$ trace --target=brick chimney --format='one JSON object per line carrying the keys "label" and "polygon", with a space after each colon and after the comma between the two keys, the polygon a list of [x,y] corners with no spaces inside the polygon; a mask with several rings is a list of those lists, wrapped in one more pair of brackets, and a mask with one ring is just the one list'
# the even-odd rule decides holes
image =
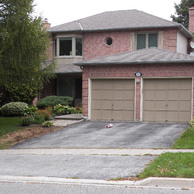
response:
{"label": "brick chimney", "polygon": [[190,9],[189,7],[189,31],[192,33],[194,33],[194,5],[192,5]]}
{"label": "brick chimney", "polygon": [[48,23],[48,19],[46,17],[43,24],[43,28],[46,29],[50,28],[52,26],[50,25],[52,24]]}

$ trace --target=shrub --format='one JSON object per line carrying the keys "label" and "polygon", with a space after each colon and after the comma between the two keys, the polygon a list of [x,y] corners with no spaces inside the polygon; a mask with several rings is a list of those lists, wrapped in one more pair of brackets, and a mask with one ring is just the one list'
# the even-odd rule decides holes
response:
{"label": "shrub", "polygon": [[47,121],[43,123],[43,125],[44,127],[48,127],[53,126],[53,122],[51,121]]}
{"label": "shrub", "polygon": [[41,124],[45,122],[45,120],[41,113],[40,112],[36,112],[34,116],[34,124]]}
{"label": "shrub", "polygon": [[46,108],[50,106],[54,106],[58,104],[65,105],[71,105],[73,100],[73,98],[68,96],[48,96],[44,98],[37,101],[37,107],[41,109],[42,109]]}
{"label": "shrub", "polygon": [[35,107],[31,106],[33,107],[29,107],[25,110],[25,114],[28,115],[34,115],[35,113],[38,109],[39,108]]}
{"label": "shrub", "polygon": [[22,126],[28,126],[34,123],[34,116],[32,115],[26,115],[28,116],[24,116],[22,119]]}
{"label": "shrub", "polygon": [[5,116],[19,116],[24,115],[25,112],[28,107],[29,106],[25,103],[21,102],[11,102],[7,104],[6,103],[3,107],[2,105],[2,115]]}
{"label": "shrub", "polygon": [[41,110],[35,111],[41,114],[44,118],[46,120],[51,120],[52,119],[50,111],[47,109],[43,109],[45,110]]}
{"label": "shrub", "polygon": [[53,110],[56,115],[60,115],[67,114],[69,113],[68,108],[69,110],[69,106],[64,106],[60,104],[57,105],[53,107],[55,108]]}
{"label": "shrub", "polygon": [[194,125],[194,119],[192,119],[189,123],[191,126],[192,128]]}

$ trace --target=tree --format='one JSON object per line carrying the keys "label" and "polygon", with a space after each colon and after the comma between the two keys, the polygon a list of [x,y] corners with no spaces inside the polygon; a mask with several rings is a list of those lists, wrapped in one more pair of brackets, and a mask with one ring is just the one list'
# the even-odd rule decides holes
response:
{"label": "tree", "polygon": [[[32,15],[34,6],[33,4],[33,0],[0,0],[0,87],[2,96],[4,96],[4,100],[9,101],[15,101],[15,99],[9,97],[16,93],[19,95],[26,92],[28,96],[31,96],[31,100],[35,97],[42,88],[44,83],[49,81],[54,75],[55,63],[47,63],[48,55],[47,55],[50,42],[50,38],[49,35],[43,27],[42,17],[33,17]],[[24,101],[22,98],[20,101]],[[17,96],[17,101],[19,100]]]}
{"label": "tree", "polygon": [[186,28],[188,29],[189,23],[189,8],[193,6],[194,4],[194,0],[181,0],[181,3],[180,4],[176,4],[175,2],[175,7],[174,5],[176,12],[175,10],[175,15],[171,15],[171,19],[172,18],[174,22],[177,22],[181,24]]}

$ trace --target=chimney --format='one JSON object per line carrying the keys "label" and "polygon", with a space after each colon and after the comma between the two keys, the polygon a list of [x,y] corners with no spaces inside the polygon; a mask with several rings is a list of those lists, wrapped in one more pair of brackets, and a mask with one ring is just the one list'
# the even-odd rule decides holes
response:
{"label": "chimney", "polygon": [[52,24],[48,23],[48,19],[46,17],[43,24],[43,28],[46,29],[50,28],[52,26],[50,25]]}
{"label": "chimney", "polygon": [[189,31],[192,33],[194,33],[194,5],[192,5],[190,9],[189,7]]}

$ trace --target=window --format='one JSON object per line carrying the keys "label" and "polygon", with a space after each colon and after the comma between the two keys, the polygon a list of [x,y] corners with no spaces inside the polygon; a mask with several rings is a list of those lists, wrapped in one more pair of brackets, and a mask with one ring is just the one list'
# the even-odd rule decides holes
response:
{"label": "window", "polygon": [[61,56],[68,55],[66,56],[71,55],[72,55],[72,38],[62,38],[58,39],[60,40],[60,50],[59,55]]}
{"label": "window", "polygon": [[110,44],[111,46],[113,41],[112,38],[108,37],[110,38],[106,38],[106,45],[110,46]]}
{"label": "window", "polygon": [[153,33],[149,34],[148,33],[146,34],[137,34],[137,50],[140,49],[153,47],[157,47],[158,45],[158,37],[157,33],[153,34],[155,33],[151,34]]}
{"label": "window", "polygon": [[81,37],[58,37],[60,38],[56,38],[54,42],[54,47],[55,51],[54,52],[55,56],[82,56],[82,49],[83,45],[82,41],[83,42]]}
{"label": "window", "polygon": [[76,38],[76,56],[82,56],[82,38]]}

